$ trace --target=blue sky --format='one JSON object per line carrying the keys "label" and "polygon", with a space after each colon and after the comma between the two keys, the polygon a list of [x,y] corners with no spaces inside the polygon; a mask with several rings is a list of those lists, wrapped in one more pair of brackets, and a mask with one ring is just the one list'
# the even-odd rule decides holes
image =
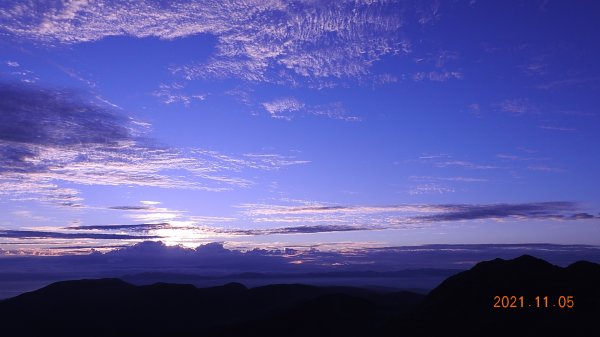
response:
{"label": "blue sky", "polygon": [[66,254],[111,249],[150,240],[190,247],[217,241],[232,249],[277,248],[336,250],[430,244],[510,244],[515,243],[600,244],[600,197],[597,184],[600,160],[595,150],[600,143],[598,101],[600,85],[598,18],[600,6],[592,1],[272,1],[132,2],[109,1],[3,2],[0,6],[0,252],[7,254]]}

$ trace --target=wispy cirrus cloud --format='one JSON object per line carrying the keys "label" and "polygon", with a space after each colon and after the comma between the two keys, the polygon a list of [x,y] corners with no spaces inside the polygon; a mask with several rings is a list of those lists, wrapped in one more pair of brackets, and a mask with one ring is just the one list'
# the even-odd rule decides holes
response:
{"label": "wispy cirrus cloud", "polygon": [[415,6],[416,11],[415,15],[418,21],[421,25],[425,25],[435,23],[440,17],[440,10],[441,2],[438,0],[431,1],[421,1],[416,3]]}
{"label": "wispy cirrus cloud", "polygon": [[436,163],[435,165],[439,167],[449,167],[453,166],[479,170],[497,169],[498,167],[494,165],[485,164],[481,164],[463,160],[447,160],[445,161],[441,161]]}
{"label": "wispy cirrus cloud", "polygon": [[539,113],[539,108],[527,99],[516,98],[514,99],[506,99],[500,102],[494,104],[497,110],[515,115],[520,115],[532,113]]}
{"label": "wispy cirrus cloud", "polygon": [[[86,102],[79,93],[17,84],[0,83],[0,187],[0,195],[11,200],[36,200],[71,206],[80,206],[82,199],[76,187],[64,187],[61,183],[70,183],[78,185],[127,185],[216,191],[250,185],[251,181],[236,176],[236,172],[248,169],[277,169],[282,167],[306,162],[274,154],[236,158],[213,151],[199,149],[181,150],[154,145],[152,140],[143,137],[146,131],[145,125],[97,104]],[[186,174],[170,175],[170,170],[183,170]]]}
{"label": "wispy cirrus cloud", "polygon": [[455,159],[452,155],[446,154],[435,154],[431,155],[425,154],[419,157],[416,161],[424,163],[433,165],[440,168],[452,167],[456,167],[474,170],[487,170],[498,169],[499,167],[495,165],[491,164],[478,163],[461,159]]}
{"label": "wispy cirrus cloud", "polygon": [[159,89],[153,92],[153,96],[157,97],[162,103],[167,104],[180,103],[187,107],[189,107],[193,101],[201,101],[206,100],[207,94],[199,94],[201,93],[189,94],[183,92],[184,86],[179,83],[174,83],[170,84],[163,84],[159,85]]}
{"label": "wispy cirrus cloud", "polygon": [[453,176],[449,177],[439,176],[410,176],[409,179],[419,181],[437,181],[460,182],[485,182],[489,179],[475,177]]}
{"label": "wispy cirrus cloud", "polygon": [[429,72],[418,72],[412,75],[414,80],[418,82],[426,80],[437,82],[444,82],[453,79],[463,79],[464,76],[462,72],[458,71],[431,71]]}
{"label": "wispy cirrus cloud", "polygon": [[372,64],[385,55],[408,54],[412,46],[401,30],[404,23],[403,12],[417,10],[421,24],[426,24],[438,15],[439,6],[413,8],[412,4],[396,1],[343,1],[285,2],[276,0],[262,1],[198,1],[166,3],[144,2],[120,2],[107,0],[95,2],[7,3],[2,5],[2,29],[20,37],[34,39],[50,43],[70,44],[100,40],[105,37],[123,35],[142,37],[154,36],[163,39],[172,39],[201,33],[214,35],[217,39],[216,51],[208,62],[174,67],[174,71],[188,78],[240,78],[250,81],[259,81],[297,83],[302,82],[322,82],[332,78],[359,78],[369,75]]}
{"label": "wispy cirrus cloud", "polygon": [[502,160],[519,161],[546,161],[551,159],[547,157],[532,157],[530,154],[534,152],[529,152],[529,155],[525,156],[506,153],[502,153],[496,154],[496,157],[502,159]]}
{"label": "wispy cirrus cloud", "polygon": [[536,87],[537,89],[550,90],[558,89],[566,87],[575,86],[581,86],[592,83],[596,83],[600,81],[600,77],[591,77],[589,78],[569,78],[551,81],[539,84]]}
{"label": "wispy cirrus cloud", "polygon": [[546,130],[552,131],[567,132],[573,132],[577,131],[577,129],[569,127],[562,126],[544,125],[540,125],[539,128]]}
{"label": "wispy cirrus cloud", "polygon": [[446,184],[434,183],[425,183],[414,186],[410,189],[409,189],[408,193],[412,195],[433,194],[442,194],[455,192],[455,189],[451,187]]}
{"label": "wispy cirrus cloud", "polygon": [[270,102],[265,102],[262,104],[266,111],[270,113],[271,117],[281,119],[291,120],[294,113],[299,111],[304,108],[304,104],[296,99],[292,97],[286,97],[274,100]]}
{"label": "wispy cirrus cloud", "polygon": [[560,168],[544,165],[531,165],[527,167],[528,170],[533,171],[545,172],[556,173],[564,172],[564,170]]}
{"label": "wispy cirrus cloud", "polygon": [[360,121],[359,117],[349,115],[341,102],[337,102],[321,105],[308,105],[293,97],[282,97],[271,101],[262,103],[263,108],[268,112],[272,118],[288,120],[288,121],[303,115],[311,115],[346,121]]}
{"label": "wispy cirrus cloud", "polygon": [[408,194],[413,195],[436,194],[443,194],[456,192],[457,188],[455,185],[459,184],[488,182],[488,179],[475,177],[451,176],[410,176],[409,179],[410,180],[418,183],[408,189]]}

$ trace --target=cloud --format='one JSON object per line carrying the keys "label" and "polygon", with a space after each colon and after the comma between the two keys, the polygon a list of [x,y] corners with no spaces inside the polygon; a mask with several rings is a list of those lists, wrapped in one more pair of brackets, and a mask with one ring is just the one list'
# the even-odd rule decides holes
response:
{"label": "cloud", "polygon": [[546,54],[536,55],[529,58],[528,62],[519,66],[523,73],[529,76],[538,76],[546,75],[549,71],[550,65],[548,61],[550,55]]}
{"label": "cloud", "polygon": [[[79,225],[60,228],[55,231],[36,232],[24,231],[12,231],[13,235],[5,237],[38,238],[122,239],[140,239],[140,233],[153,238],[161,237],[165,242],[189,246],[210,238],[230,239],[239,236],[299,235],[308,234],[422,228],[436,223],[447,222],[509,219],[517,220],[577,221],[600,218],[590,213],[581,211],[576,203],[563,201],[556,202],[480,204],[409,204],[387,205],[337,205],[313,203],[304,203],[299,205],[253,204],[240,205],[240,217],[232,218],[220,218],[185,216],[175,211],[165,211],[157,210],[153,213],[146,213],[141,209],[138,218],[137,213],[130,216],[134,220],[152,219],[167,220],[163,222],[117,225]],[[236,228],[231,226],[219,227],[218,222],[246,223],[244,228]],[[91,232],[95,235],[88,236],[85,232]],[[115,234],[124,235],[118,238]],[[30,233],[43,233],[35,235]]]}
{"label": "cloud", "polygon": [[[510,154],[501,153],[496,155],[496,157],[504,160],[519,161],[546,161],[550,159],[551,158],[543,157],[535,157],[525,156]],[[526,149],[521,149],[522,151],[530,153],[534,153],[535,151],[530,150]]]}
{"label": "cloud", "polygon": [[408,193],[412,195],[433,194],[442,194],[454,192],[456,191],[452,188],[444,184],[430,183],[425,184],[420,184],[410,189]]}
{"label": "cloud", "polygon": [[280,98],[270,102],[266,102],[262,104],[265,109],[270,113],[273,118],[292,120],[292,113],[299,111],[304,108],[304,104],[294,98],[290,97]]}
{"label": "cloud", "polygon": [[254,168],[266,170],[274,170],[279,169],[286,166],[306,164],[310,163],[310,161],[304,160],[299,160],[292,158],[280,155],[275,154],[255,153],[247,153],[242,156],[249,159],[244,165]]}
{"label": "cloud", "polygon": [[478,103],[472,103],[470,104],[469,104],[467,108],[468,108],[469,112],[473,113],[474,114],[479,114],[481,109],[481,105]]}
{"label": "cloud", "polygon": [[151,210],[155,207],[151,206],[111,206],[113,207],[109,207],[109,209],[120,210],[130,210],[134,211],[141,210]]}
{"label": "cloud", "polygon": [[282,97],[269,102],[262,103],[263,108],[274,118],[281,119],[290,120],[301,115],[305,114],[346,121],[360,121],[359,117],[348,115],[345,108],[341,102],[337,102],[321,105],[307,105],[292,97]]}
{"label": "cloud", "polygon": [[[188,78],[240,78],[250,81],[322,83],[328,79],[359,78],[369,75],[372,64],[384,56],[410,53],[411,45],[401,30],[404,23],[402,12],[414,9],[400,1],[323,1],[287,2],[275,0],[259,1],[199,1],[164,3],[156,2],[122,2],[105,0],[92,2],[23,3],[3,4],[0,28],[16,36],[45,42],[51,44],[72,44],[99,40],[108,36],[158,37],[162,39],[171,39],[199,34],[211,34],[217,38],[216,51],[208,62],[174,67],[174,71]],[[438,6],[418,6],[419,21],[424,24],[438,16]]]}
{"label": "cloud", "polygon": [[[364,285],[366,281],[376,282],[376,278],[389,278],[388,286],[397,286],[416,276],[417,287],[425,287],[423,276],[428,280],[435,276],[438,283],[451,274],[463,269],[469,268],[479,261],[497,258],[513,258],[526,254],[543,258],[554,264],[564,266],[582,260],[600,263],[600,247],[588,245],[522,244],[462,244],[428,245],[358,248],[347,242],[331,251],[317,244],[310,246],[284,246],[277,248],[260,248],[244,251],[235,249],[216,241],[193,248],[166,245],[161,242],[146,241],[127,247],[114,249],[105,253],[95,251],[90,254],[74,256],[13,256],[20,252],[9,250],[1,250],[0,268],[4,277],[0,278],[0,289],[14,289],[17,283],[19,292],[31,291],[32,280],[37,288],[58,280],[105,277],[156,277],[149,282],[174,282],[197,283],[202,286],[215,285],[233,281],[246,283],[250,281],[247,273],[252,273],[254,285],[262,275],[265,283],[273,283],[275,279],[283,283],[296,282],[300,276],[304,283],[308,280],[331,282],[333,276],[336,283],[358,286]],[[0,298],[5,294],[17,295],[8,291],[0,292]]]}
{"label": "cloud", "polygon": [[160,238],[159,236],[149,236],[147,235],[143,236],[120,234],[89,233],[67,233],[43,231],[33,231],[11,230],[0,230],[0,238],[35,239],[42,238],[49,239],[47,238],[60,239],[90,239],[113,240],[126,240],[135,239],[140,240]]}
{"label": "cloud", "polygon": [[167,223],[159,223],[155,224],[144,224],[122,225],[98,225],[94,226],[90,225],[82,226],[76,226],[66,227],[62,229],[69,230],[92,230],[115,231],[140,232],[146,232],[154,230],[171,228],[171,225]]}
{"label": "cloud", "polygon": [[435,0],[431,1],[420,1],[416,2],[416,17],[418,21],[421,25],[427,25],[434,24],[440,17],[439,11],[441,3],[439,0]]}
{"label": "cloud", "polygon": [[436,162],[436,166],[440,167],[444,167],[455,166],[471,169],[484,170],[493,169],[497,169],[498,167],[493,165],[481,164],[479,164],[467,161],[461,160],[450,160],[446,161]]}
{"label": "cloud", "polygon": [[582,86],[591,82],[598,82],[600,79],[600,77],[593,77],[591,78],[571,78],[552,81],[547,82],[540,84],[536,86],[537,89],[550,90],[566,87],[573,86]]}
{"label": "cloud", "polygon": [[419,157],[416,161],[419,162],[428,164],[433,165],[440,168],[453,167],[459,167],[467,169],[476,170],[484,170],[499,169],[500,167],[494,165],[488,164],[476,163],[464,160],[458,159],[454,159],[451,155],[447,154],[434,154],[432,155],[426,154]]}
{"label": "cloud", "polygon": [[330,104],[310,106],[307,110],[311,114],[317,116],[321,116],[333,119],[341,120],[350,122],[354,122],[361,121],[360,117],[348,115],[345,108],[341,102],[335,102]]}
{"label": "cloud", "polygon": [[187,94],[182,92],[183,88],[184,88],[182,84],[176,83],[171,84],[161,84],[158,90],[153,92],[154,96],[160,99],[161,102],[165,104],[182,103],[185,107],[189,107],[194,100],[198,101],[202,101],[206,99],[207,95],[205,94]]}
{"label": "cloud", "polygon": [[572,212],[578,209],[575,203],[569,202],[541,202],[539,203],[505,204],[475,205],[448,205],[449,211],[439,214],[420,216],[416,219],[428,222],[453,221],[512,218],[525,219],[560,219],[573,220],[577,219]]}
{"label": "cloud", "polygon": [[50,219],[46,217],[33,214],[31,211],[25,210],[19,210],[12,212],[12,214],[29,220],[36,221],[46,221]]}
{"label": "cloud", "polygon": [[526,168],[529,170],[534,171],[547,172],[558,173],[563,172],[563,169],[542,165],[531,165]]}
{"label": "cloud", "polygon": [[539,110],[539,108],[531,103],[528,99],[507,99],[495,104],[498,110],[516,115],[520,115],[532,113],[537,113]]}
{"label": "cloud", "polygon": [[570,132],[572,132],[577,131],[577,129],[568,127],[558,126],[542,125],[538,127],[545,130],[553,131]]}
{"label": "cloud", "polygon": [[[146,130],[143,124],[95,104],[87,102],[82,95],[74,92],[13,84],[0,83],[0,194],[12,200],[35,200],[70,206],[80,206],[82,200],[78,190],[72,187],[62,187],[61,183],[71,183],[79,185],[127,185],[216,191],[249,186],[251,182],[233,175],[245,169],[277,169],[282,167],[306,162],[274,154],[250,157],[236,158],[213,151],[199,149],[179,150],[154,145],[152,140],[143,137]],[[179,170],[185,172],[177,176],[168,175],[169,170]]]}
{"label": "cloud", "polygon": [[363,228],[358,226],[340,225],[307,225],[303,226],[295,226],[266,229],[247,229],[229,230],[223,231],[224,233],[238,235],[265,235],[288,234],[308,234],[317,233],[340,232],[355,231],[366,230]]}
{"label": "cloud", "polygon": [[253,230],[233,230],[231,234],[260,235],[302,233],[309,233],[313,231],[326,232],[367,230],[400,229],[422,227],[433,223],[444,222],[482,220],[488,219],[573,220],[587,219],[585,215],[596,217],[587,213],[578,212],[578,206],[574,202],[559,202],[522,203],[514,204],[406,204],[382,206],[368,206],[324,205],[320,204],[295,206],[285,205],[253,204],[241,205],[242,213],[249,221],[256,223],[273,223],[278,224],[315,223],[309,226],[284,226],[276,228]]}
{"label": "cloud", "polygon": [[485,182],[489,179],[470,177],[464,177],[460,176],[450,177],[425,176],[411,176],[408,178],[412,180],[423,181],[429,181],[427,180],[435,181],[439,181],[460,182]]}
{"label": "cloud", "polygon": [[16,61],[7,61],[6,64],[10,67],[18,67],[21,65]]}
{"label": "cloud", "polygon": [[445,71],[441,72],[435,71],[431,71],[429,72],[418,72],[413,75],[412,79],[418,82],[425,80],[440,82],[444,82],[451,79],[463,79],[463,73],[459,71]]}
{"label": "cloud", "polygon": [[282,205],[260,204],[243,204],[238,207],[242,209],[243,214],[249,216],[291,215],[306,214],[320,214],[343,213],[363,214],[376,213],[399,212],[413,212],[417,213],[426,212],[431,212],[444,210],[448,207],[443,205],[413,204],[389,205],[368,206],[366,205],[361,206],[345,205],[332,205],[317,203],[312,203],[301,205]]}

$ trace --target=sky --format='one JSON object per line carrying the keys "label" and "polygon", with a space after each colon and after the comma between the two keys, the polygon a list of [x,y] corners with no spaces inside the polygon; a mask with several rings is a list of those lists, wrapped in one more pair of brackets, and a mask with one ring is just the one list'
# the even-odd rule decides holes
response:
{"label": "sky", "polygon": [[600,65],[600,5],[594,1],[395,1],[391,0],[319,1],[56,1],[3,1],[0,6],[0,256],[63,255],[105,252],[157,242],[182,249],[215,244],[228,251],[279,250],[340,253],[399,246],[505,244],[600,245],[599,136]]}

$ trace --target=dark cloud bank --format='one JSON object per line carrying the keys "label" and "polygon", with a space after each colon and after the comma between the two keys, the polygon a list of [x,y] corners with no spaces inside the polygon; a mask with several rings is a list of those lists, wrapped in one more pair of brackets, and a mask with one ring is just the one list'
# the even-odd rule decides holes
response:
{"label": "dark cloud bank", "polygon": [[289,283],[367,285],[401,288],[413,288],[430,289],[456,271],[469,268],[478,261],[498,258],[514,258],[523,254],[530,254],[563,266],[581,260],[600,262],[600,247],[583,245],[521,244],[506,244],[430,245],[360,249],[347,253],[321,251],[313,249],[299,251],[292,249],[275,250],[255,249],[246,252],[227,249],[220,243],[210,243],[191,249],[175,246],[167,246],[160,242],[147,241],[106,253],[95,252],[88,255],[53,256],[0,256],[0,281],[1,297],[9,297],[25,291],[32,290],[58,280],[104,277],[124,277],[130,281],[142,283],[164,281],[190,283],[205,286],[237,281],[251,286],[269,283]]}

